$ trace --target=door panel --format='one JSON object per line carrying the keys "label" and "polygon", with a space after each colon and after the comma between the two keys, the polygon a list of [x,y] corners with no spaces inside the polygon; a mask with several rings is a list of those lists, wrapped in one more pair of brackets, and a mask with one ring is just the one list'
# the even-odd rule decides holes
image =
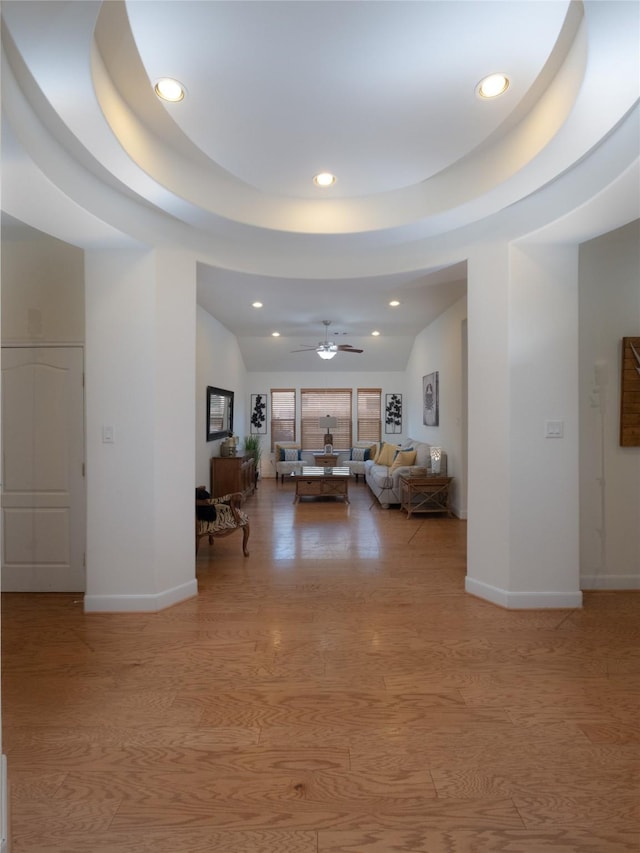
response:
{"label": "door panel", "polygon": [[84,418],[82,349],[69,347],[17,348],[2,348],[3,539],[2,560],[2,591],[83,591],[85,587],[84,554],[85,527],[84,460]]}

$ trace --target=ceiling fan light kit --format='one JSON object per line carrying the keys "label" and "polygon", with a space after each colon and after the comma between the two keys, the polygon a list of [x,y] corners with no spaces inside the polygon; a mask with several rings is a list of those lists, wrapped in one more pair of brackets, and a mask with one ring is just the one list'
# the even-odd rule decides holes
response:
{"label": "ceiling fan light kit", "polygon": [[322,344],[317,347],[316,351],[320,358],[325,360],[329,360],[333,358],[336,354],[338,350],[336,346],[331,344],[327,346]]}
{"label": "ceiling fan light kit", "polygon": [[315,345],[305,345],[302,349],[291,351],[294,352],[300,352],[315,351],[322,360],[330,360],[339,352],[362,353],[364,350],[355,348],[348,344],[344,344],[338,345],[328,340],[328,328],[331,322],[327,320],[322,320],[325,327],[325,340]]}

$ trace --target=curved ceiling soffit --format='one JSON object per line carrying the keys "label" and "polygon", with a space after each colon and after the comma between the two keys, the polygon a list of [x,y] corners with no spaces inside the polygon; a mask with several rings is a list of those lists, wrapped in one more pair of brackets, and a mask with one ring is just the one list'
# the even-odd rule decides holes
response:
{"label": "curved ceiling soffit", "polygon": [[[101,30],[113,31],[113,16],[119,3],[108,3],[102,12],[96,26],[96,41],[101,49],[93,67],[96,96],[113,132],[134,162],[173,194],[176,204],[165,209],[199,227],[215,226],[218,217],[258,228],[308,234],[344,234],[397,229],[422,221],[426,234],[434,234],[448,226],[452,212],[457,212],[460,226],[500,209],[526,195],[570,165],[575,146],[562,146],[563,156],[547,157],[547,174],[526,167],[548,148],[573,108],[584,79],[587,45],[582,16],[571,15],[570,37],[560,40],[546,65],[559,69],[527,116],[503,135],[497,134],[459,162],[417,185],[365,198],[328,200],[288,199],[269,197],[240,181],[204,155],[176,126],[169,146],[154,130],[158,110],[132,108],[117,80],[122,77],[115,69],[124,64],[128,68],[127,87],[133,79],[144,80],[145,97],[156,102],[128,25],[124,42],[120,41],[117,66],[108,67],[108,40]],[[195,207],[191,214],[185,209],[185,201]],[[439,217],[445,217],[446,224],[439,224]],[[123,64],[123,50],[128,54]],[[159,126],[166,131],[166,121]]]}
{"label": "curved ceiling soffit", "polygon": [[[218,229],[222,228],[222,232],[226,231],[228,236],[230,228],[238,238],[238,243],[250,234],[252,239],[258,236],[266,254],[269,254],[268,245],[269,240],[278,235],[271,231],[274,223],[271,219],[262,234],[262,223],[256,224],[257,232],[252,226],[235,228],[235,222],[244,222],[240,217],[234,221],[232,217],[221,216],[199,207],[175,194],[146,173],[142,168],[135,167],[134,171],[138,182],[146,182],[146,186],[140,187],[130,180],[123,181],[123,185],[127,183],[133,186],[133,190],[137,192],[151,204],[177,218],[178,222],[173,223],[178,226],[185,222],[189,222],[196,227]],[[440,215],[440,221],[435,217],[428,218],[417,224],[413,223],[404,231],[399,225],[395,231],[385,223],[375,220],[373,225],[382,228],[387,227],[386,240],[388,244],[400,245],[404,239],[417,240],[426,234],[434,234],[438,232],[438,228],[458,227],[472,221],[476,218],[486,215],[486,209],[475,211],[467,217],[466,222],[456,219],[456,211],[451,209]],[[94,100],[95,113],[106,132],[101,134],[101,127],[94,131],[99,138],[100,145],[104,141],[101,137],[108,135],[115,151],[117,151],[122,161],[115,166],[107,161],[99,164],[109,169],[111,175],[115,175],[113,182],[114,186],[119,183],[118,171],[126,163],[131,170],[131,162],[126,154],[120,148],[120,144],[112,135],[97,104]],[[69,131],[77,136],[76,144],[79,148],[81,144],[85,146],[85,159],[90,160],[93,156],[93,144],[96,140],[88,139],[77,133],[72,116],[66,116],[63,108],[58,111],[63,119],[67,118]],[[88,45],[88,52],[87,56],[91,56],[93,51],[92,61],[95,60],[95,51],[92,47],[93,30],[85,24],[83,32],[85,40]],[[147,135],[147,130],[140,121],[138,126],[129,127],[129,130],[140,131],[148,143],[156,146],[159,139]],[[349,224],[353,219],[348,210],[349,204],[341,203],[341,208],[348,208],[344,215],[345,223],[343,239],[349,234]],[[299,233],[298,238],[303,242],[299,245],[301,249],[307,250],[312,247],[308,242],[309,234]],[[50,92],[45,89],[43,93],[45,98],[51,101],[53,107],[57,109],[55,93]],[[295,201],[291,203],[298,213],[301,206],[313,207],[313,204],[307,205]],[[525,123],[511,130],[525,135]],[[360,234],[360,240],[356,240],[362,246],[368,239],[366,234]],[[481,207],[482,199],[468,203],[472,206]],[[510,202],[503,200],[503,204],[496,204],[496,209],[504,209],[504,205]],[[316,233],[310,236],[319,238],[322,244],[324,235]],[[207,161],[202,154],[199,159],[202,166]],[[573,48],[573,53],[579,53],[575,46],[580,40],[576,39]],[[336,233],[335,220],[329,233]],[[195,235],[191,235],[194,245],[199,242]],[[174,168],[177,172],[181,172],[182,162],[177,170],[173,158]],[[191,229],[179,229],[183,236]],[[218,241],[209,237],[209,245]],[[379,241],[382,234],[378,233],[374,240]],[[169,150],[169,154],[174,157],[176,150]],[[56,44],[55,39],[50,39],[49,44]],[[286,229],[283,229],[282,238],[286,237]],[[584,40],[583,42],[582,58],[584,61]],[[363,202],[354,202],[350,205],[363,204]],[[296,231],[304,230],[299,227],[291,230]],[[129,191],[129,196],[134,197],[134,192]],[[131,175],[123,175],[123,178],[131,178]],[[137,116],[133,115],[133,120],[138,121]],[[235,191],[236,187],[234,182],[234,199],[236,196]],[[119,5],[110,3],[105,6]],[[484,152],[475,152],[480,156]],[[551,88],[545,94],[549,95]],[[124,192],[124,185],[120,188]],[[38,86],[41,82],[38,77]],[[102,156],[102,147],[99,154]],[[592,140],[586,140],[589,144]],[[317,222],[313,225],[317,228]],[[352,233],[352,237],[358,236]],[[96,165],[100,161],[96,160]],[[431,183],[432,188],[435,183]],[[328,205],[323,202],[328,209]]]}
{"label": "curved ceiling soffit", "polygon": [[[34,185],[48,186],[46,196],[50,209],[50,217],[59,221],[48,228],[46,204],[38,212],[38,221],[29,223],[73,245],[86,247],[149,242],[147,233],[149,226],[161,231],[168,214],[151,204],[116,177],[94,154],[91,142],[78,128],[85,127],[91,135],[101,123],[106,126],[97,105],[93,114],[89,107],[96,99],[86,97],[87,82],[91,88],[91,76],[75,66],[72,70],[75,87],[79,86],[85,97],[78,97],[77,111],[83,114],[84,121],[76,124],[61,110],[56,109],[56,82],[51,74],[48,78],[44,69],[57,60],[57,37],[46,39],[39,62],[33,59],[43,45],[35,39],[35,49],[19,26],[14,40],[14,27],[7,27],[4,7],[2,26],[2,135],[10,143],[3,146],[3,160],[11,152],[14,170],[5,170],[3,177],[3,210],[20,201],[13,196],[22,194],[19,185],[12,192],[14,172],[18,165],[22,175]],[[57,21],[64,28],[66,24],[77,34],[78,27],[92,33],[95,21],[85,15],[77,14],[85,4],[78,3],[72,10],[74,19]],[[93,223],[84,232],[75,216],[69,213],[76,209],[84,209]],[[30,222],[24,209],[26,201],[22,199],[15,211],[18,218]],[[64,227],[68,217],[73,218],[77,229],[68,234]],[[146,229],[140,226],[141,204],[144,216],[152,218]],[[84,58],[74,50],[68,50],[81,67]],[[107,127],[108,139],[126,157]],[[106,224],[100,236],[99,220]],[[44,12],[51,12],[56,4],[52,3]],[[150,187],[161,189],[149,178]],[[51,28],[43,27],[43,31],[51,33]],[[70,41],[75,44],[75,36],[70,36]]]}
{"label": "curved ceiling soffit", "polygon": [[[104,84],[109,90],[112,109],[104,112],[113,121],[116,136],[136,141],[136,151],[129,149],[131,156],[179,199],[178,206],[167,211],[197,227],[214,231],[223,221],[290,235],[349,235],[388,232],[389,243],[434,236],[452,228],[462,227],[504,209],[556,179],[599,143],[630,104],[622,98],[604,122],[593,121],[592,102],[583,103],[580,109],[589,111],[589,126],[578,120],[578,132],[567,126],[567,118],[574,112],[582,91],[590,86],[587,77],[600,75],[602,60],[609,61],[611,55],[598,57],[596,47],[587,43],[588,34],[580,3],[571,4],[564,31],[547,63],[550,80],[523,117],[503,134],[498,131],[472,154],[419,185],[369,198],[314,201],[270,198],[241,182],[210,160],[175,126],[173,138],[179,144],[168,146],[127,105],[121,113],[116,109],[117,100],[125,100],[105,68]],[[129,58],[138,67],[137,78],[143,80],[144,93],[158,111],[156,101],[137,53]],[[115,127],[124,113],[134,125]],[[133,37],[129,31],[127,45],[135,52]],[[188,152],[188,156],[180,156],[179,147]],[[153,163],[144,156],[153,151]]]}
{"label": "curved ceiling soffit", "polygon": [[[177,238],[179,244],[196,252],[203,262],[245,272],[304,277],[313,269],[314,274],[331,278],[350,275],[388,274],[407,270],[428,269],[437,263],[448,264],[461,259],[460,246],[467,245],[477,237],[473,225],[451,230],[439,238],[425,240],[418,227],[405,229],[404,241],[391,234],[356,235],[336,237],[276,234],[240,226],[233,233],[242,232],[243,240],[232,239],[229,230],[221,237],[198,233],[159,212],[147,222],[140,215],[140,207],[114,191],[103,207],[93,206],[94,214],[117,230],[112,233],[108,225],[101,239],[97,221],[83,231],[81,222],[65,213],[48,220],[54,226],[48,227],[44,218],[32,220],[23,205],[11,208],[6,204],[15,195],[17,199],[24,195],[20,185],[11,190],[11,170],[6,170],[3,181],[3,207],[20,219],[71,244],[87,248],[118,246],[117,233],[124,233],[125,243],[130,244],[130,234],[146,245]],[[636,161],[639,149],[637,136],[638,102],[625,119],[592,155],[552,184],[554,218],[571,211],[574,195],[577,204],[585,204],[590,194],[598,191],[597,182],[600,177],[604,185],[627,166],[630,149]],[[9,125],[19,125],[46,160],[43,168],[49,178],[52,173],[51,159],[66,154],[44,131],[52,129],[40,125],[35,115],[26,131],[24,115],[14,118],[14,103],[25,112],[28,104],[24,97],[25,79],[21,76],[21,86],[12,82],[11,68],[6,68],[7,51],[3,55],[3,110],[9,110],[11,121],[3,123],[3,133],[7,133]],[[544,191],[532,195],[481,223],[480,235],[504,233],[506,239],[518,238],[550,223],[542,199]],[[81,170],[70,171],[75,164],[69,157],[61,170],[72,177],[73,197],[89,172]],[[66,181],[56,173],[55,180],[63,186]],[[600,167],[593,168],[594,158],[600,162]],[[57,123],[62,124],[56,114],[50,109]],[[328,253],[326,240],[332,240]],[[58,125],[56,136],[62,131]]]}

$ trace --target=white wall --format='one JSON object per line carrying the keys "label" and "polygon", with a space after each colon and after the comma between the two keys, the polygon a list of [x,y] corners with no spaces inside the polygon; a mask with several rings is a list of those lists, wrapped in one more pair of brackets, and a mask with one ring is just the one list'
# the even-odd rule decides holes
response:
{"label": "white wall", "polygon": [[[87,593],[84,600],[86,610],[157,610],[196,594],[193,521],[193,494],[195,439],[193,376],[195,372],[195,263],[179,251],[87,251],[86,256]],[[103,441],[104,426],[113,428],[113,443]]]}
{"label": "white wall", "polygon": [[579,294],[580,316],[580,492],[580,539],[581,581],[583,589],[640,589],[640,447],[620,447],[619,436],[621,338],[640,335],[640,221],[635,221],[627,226],[583,244],[579,254],[580,275]]}
{"label": "white wall", "polygon": [[30,238],[9,238],[3,230],[1,265],[2,289],[2,343],[82,343],[85,337],[84,316],[84,251],[30,229]]}
{"label": "white wall", "polygon": [[300,388],[351,388],[353,392],[352,401],[352,418],[354,426],[353,440],[356,441],[355,428],[357,417],[357,403],[356,392],[357,388],[382,388],[382,411],[384,411],[385,393],[398,393],[403,395],[403,434],[385,435],[383,421],[382,430],[382,438],[393,443],[400,443],[407,434],[407,405],[405,391],[405,372],[385,372],[381,373],[363,372],[333,372],[325,374],[315,372],[252,372],[247,374],[247,383],[246,406],[249,411],[251,393],[265,393],[267,400],[267,434],[262,437],[263,453],[261,463],[261,475],[267,477],[275,477],[275,467],[271,451],[270,420],[271,415],[270,402],[270,389],[275,388],[281,389],[295,388],[297,392],[296,403],[296,436],[300,438]]}
{"label": "white wall", "polygon": [[219,454],[220,440],[206,442],[206,386],[219,387],[234,392],[234,434],[242,438],[248,430],[248,403],[246,391],[246,371],[236,338],[232,333],[202,307],[198,306],[196,318],[196,372],[195,405],[196,479],[194,486],[201,485],[210,486],[210,458]]}
{"label": "white wall", "polygon": [[[518,608],[581,606],[578,563],[578,424],[577,385],[578,295],[578,252],[575,246],[489,244],[475,248],[469,257],[469,505],[467,590],[504,606]],[[560,421],[564,428],[564,438],[545,437],[545,421]]]}
{"label": "white wall", "polygon": [[485,587],[507,589],[509,582],[509,520],[508,455],[505,451],[509,444],[509,435],[508,300],[509,275],[507,246],[485,244],[476,248],[468,261],[468,286],[467,295],[468,317],[468,446],[468,575]]}
{"label": "white wall", "polygon": [[[510,390],[510,433],[509,486],[511,518],[510,567],[510,590],[522,592],[541,589],[548,593],[560,593],[579,589],[578,462],[578,438],[579,434],[577,378],[578,372],[578,252],[575,246],[520,245],[510,248],[509,332]],[[546,421],[560,421],[563,425],[563,438],[545,437]]]}
{"label": "white wall", "polygon": [[[455,478],[452,485],[451,498],[453,511],[461,518],[466,518],[466,455],[463,443],[467,413],[464,391],[464,378],[467,364],[463,364],[463,354],[466,350],[466,332],[467,300],[465,296],[452,306],[420,333],[416,337],[408,362],[406,373],[408,412],[407,430],[410,437],[442,448],[447,452],[448,474]],[[423,422],[422,376],[437,370],[439,374],[439,426],[426,426]]]}

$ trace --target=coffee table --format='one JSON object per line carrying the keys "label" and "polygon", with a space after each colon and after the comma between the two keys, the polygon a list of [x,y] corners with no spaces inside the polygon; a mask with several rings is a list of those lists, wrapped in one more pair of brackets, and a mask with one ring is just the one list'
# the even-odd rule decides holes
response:
{"label": "coffee table", "polygon": [[349,467],[333,467],[303,466],[302,473],[293,473],[289,476],[296,482],[296,490],[293,503],[297,502],[302,497],[331,497],[342,498],[346,503],[350,503],[348,495],[348,487],[350,475]]}

